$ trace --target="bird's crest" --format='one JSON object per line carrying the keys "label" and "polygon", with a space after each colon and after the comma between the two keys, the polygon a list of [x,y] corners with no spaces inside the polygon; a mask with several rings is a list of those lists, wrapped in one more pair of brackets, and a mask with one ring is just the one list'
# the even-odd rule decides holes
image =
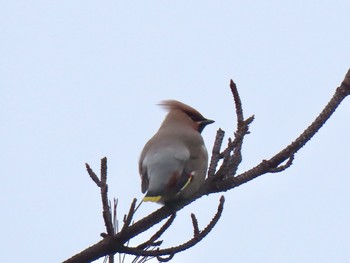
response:
{"label": "bird's crest", "polygon": [[183,112],[190,117],[193,121],[197,122],[201,121],[206,120],[201,113],[200,113],[195,109],[181,102],[174,100],[165,100],[157,104],[168,110],[179,110]]}

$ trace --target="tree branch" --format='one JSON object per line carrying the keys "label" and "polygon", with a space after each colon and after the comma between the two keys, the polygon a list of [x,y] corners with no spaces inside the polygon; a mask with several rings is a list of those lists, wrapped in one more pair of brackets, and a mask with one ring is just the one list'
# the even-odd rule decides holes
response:
{"label": "tree branch", "polygon": [[105,157],[101,159],[101,187],[100,185],[101,192],[101,196],[103,207],[103,216],[107,232],[107,234],[111,236],[114,235],[114,227],[112,221],[112,216],[110,211],[110,207],[108,199],[108,195],[107,174],[107,158]]}
{"label": "tree branch", "polygon": [[[174,220],[176,216],[176,213],[173,213],[162,227],[147,241],[137,246],[138,249],[144,249],[155,244],[153,243],[170,227]],[[160,245],[159,243],[155,245]]]}
{"label": "tree branch", "polygon": [[350,93],[350,68],[339,88],[337,88],[334,95],[322,111],[307,129],[305,129],[303,133],[289,145],[282,150],[274,156],[267,160],[263,160],[261,163],[247,171],[233,178],[230,178],[227,180],[219,182],[214,189],[210,189],[209,192],[220,192],[229,190],[236,186],[240,185],[249,181],[263,174],[268,173],[274,168],[276,168],[282,163],[289,159],[305,145],[318,131],[327,121],[341,103]]}
{"label": "tree branch", "polygon": [[[169,248],[165,249],[159,249],[151,251],[146,251],[134,248],[126,247],[122,248],[122,252],[135,255],[146,256],[161,256],[166,255],[170,256],[188,249],[196,244],[202,240],[213,228],[216,224],[220,218],[222,213],[225,200],[223,196],[221,196],[217,212],[208,225],[201,231],[199,232],[197,219],[195,219],[195,223],[193,223],[194,229],[194,234],[193,238],[179,246]],[[191,216],[192,220],[193,222],[193,216]]]}
{"label": "tree branch", "polygon": [[208,177],[210,178],[214,176],[217,168],[218,163],[220,160],[220,151],[225,133],[224,131],[219,128],[217,132],[214,144],[212,151],[212,155],[210,164],[208,170]]}
{"label": "tree branch", "polygon": [[[210,223],[203,231],[199,231],[196,217],[191,216],[194,228],[194,237],[190,240],[182,245],[166,249],[159,249],[151,251],[145,251],[145,248],[159,238],[170,225],[176,212],[204,195],[208,195],[212,193],[228,191],[257,177],[267,173],[280,172],[288,168],[292,163],[295,155],[317,132],[327,121],[341,103],[350,93],[350,70],[349,70],[340,86],[336,89],[335,93],[329,102],[319,115],[305,131],[290,144],[278,153],[269,159],[261,161],[258,165],[236,176],[234,176],[241,160],[241,149],[243,141],[245,135],[249,133],[249,125],[253,120],[253,116],[244,121],[242,106],[236,85],[232,82],[230,84],[231,91],[233,95],[236,107],[237,127],[234,140],[229,140],[227,147],[224,151],[220,153],[222,143],[224,135],[223,130],[218,130],[213,148],[211,162],[208,171],[208,177],[198,192],[194,194],[192,198],[187,200],[181,200],[169,206],[164,206],[142,219],[132,224],[128,221],[127,227],[123,227],[123,231],[114,235],[109,235],[112,229],[109,229],[108,202],[106,204],[107,188],[107,183],[103,191],[98,179],[87,164],[87,169],[90,176],[101,189],[101,195],[103,200],[103,205],[104,217],[108,235],[104,239],[76,255],[65,261],[65,263],[90,262],[103,256],[118,253],[131,253],[135,255],[139,254],[143,256],[155,256],[161,261],[170,260],[177,253],[194,245],[207,235],[217,222],[221,215],[224,201],[223,196],[219,203],[218,211]],[[134,237],[154,226],[169,216],[171,216],[161,229],[164,227],[165,229],[154,235],[155,239],[152,238],[148,241],[135,248],[128,248],[124,244]],[[218,162],[223,159],[221,166],[217,170]],[[102,164],[101,167],[101,184],[103,184],[102,175]],[[167,254],[166,258],[160,257]]]}

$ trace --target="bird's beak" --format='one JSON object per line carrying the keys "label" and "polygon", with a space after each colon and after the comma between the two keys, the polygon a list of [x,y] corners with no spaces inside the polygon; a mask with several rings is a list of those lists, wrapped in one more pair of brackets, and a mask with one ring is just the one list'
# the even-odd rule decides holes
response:
{"label": "bird's beak", "polygon": [[205,119],[203,120],[202,120],[197,124],[199,124],[198,127],[198,132],[201,133],[206,126],[207,125],[214,123],[214,122],[213,120]]}
{"label": "bird's beak", "polygon": [[206,119],[202,121],[201,120],[201,124],[206,125],[204,126],[211,124],[215,122],[214,120]]}

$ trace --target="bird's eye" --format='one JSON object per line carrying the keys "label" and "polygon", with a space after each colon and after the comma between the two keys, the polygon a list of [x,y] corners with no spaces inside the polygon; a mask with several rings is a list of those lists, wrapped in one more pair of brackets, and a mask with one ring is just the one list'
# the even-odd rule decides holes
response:
{"label": "bird's eye", "polygon": [[206,119],[204,117],[197,114],[191,113],[193,112],[186,111],[185,113],[195,122],[201,123],[200,122],[204,120]]}

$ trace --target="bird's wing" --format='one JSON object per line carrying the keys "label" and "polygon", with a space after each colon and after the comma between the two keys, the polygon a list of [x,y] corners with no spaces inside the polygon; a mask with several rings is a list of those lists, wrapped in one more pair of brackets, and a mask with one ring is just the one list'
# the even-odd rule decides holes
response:
{"label": "bird's wing", "polygon": [[158,147],[157,150],[150,148],[148,152],[145,155],[141,163],[142,191],[145,192],[148,190],[155,193],[160,194],[165,191],[169,189],[182,188],[178,186],[180,180],[182,182],[182,176],[186,162],[190,159],[190,153],[188,149],[183,145],[179,144],[174,145],[170,145],[166,147]]}

